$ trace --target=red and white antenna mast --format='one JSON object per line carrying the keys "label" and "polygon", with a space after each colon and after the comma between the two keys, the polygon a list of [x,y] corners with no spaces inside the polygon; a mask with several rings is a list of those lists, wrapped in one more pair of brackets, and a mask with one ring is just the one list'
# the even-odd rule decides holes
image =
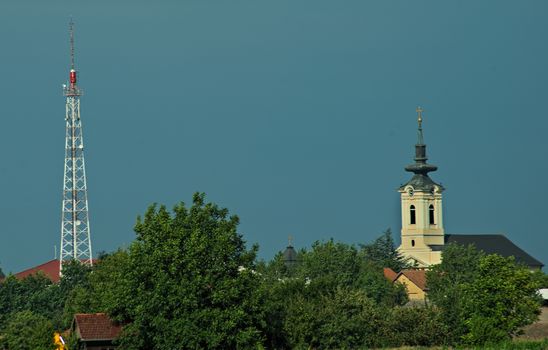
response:
{"label": "red and white antenna mast", "polygon": [[83,135],[80,114],[80,97],[83,93],[77,85],[77,73],[75,67],[74,42],[74,24],[71,17],[69,26],[70,38],[71,68],[69,74],[69,82],[63,86],[63,91],[66,98],[66,114],[65,118],[66,124],[65,153],[62,212],[60,261],[61,271],[64,263],[70,260],[77,260],[92,265],[92,254],[90,232],[87,189],[85,169]]}

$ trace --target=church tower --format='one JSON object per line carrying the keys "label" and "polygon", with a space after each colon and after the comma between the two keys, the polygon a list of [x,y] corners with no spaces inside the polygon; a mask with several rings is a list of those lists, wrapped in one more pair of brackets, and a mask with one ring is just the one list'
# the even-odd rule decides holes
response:
{"label": "church tower", "polygon": [[427,163],[426,146],[423,139],[422,122],[422,109],[418,106],[418,140],[415,146],[415,163],[405,167],[405,170],[414,174],[411,179],[398,190],[401,195],[402,225],[401,234],[401,244],[398,249],[404,258],[420,267],[425,267],[441,262],[441,249],[444,244],[444,233],[442,209],[442,198],[443,186],[434,182],[428,175],[429,172],[437,171],[437,167]]}

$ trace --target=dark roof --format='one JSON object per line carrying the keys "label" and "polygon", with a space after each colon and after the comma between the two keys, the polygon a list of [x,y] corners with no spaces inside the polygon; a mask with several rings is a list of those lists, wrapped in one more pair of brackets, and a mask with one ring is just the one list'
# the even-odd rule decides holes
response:
{"label": "dark roof", "polygon": [[437,171],[437,166],[427,163],[428,158],[426,154],[426,145],[423,140],[421,109],[416,109],[419,114],[418,123],[418,141],[415,147],[415,163],[409,165],[405,167],[406,171],[414,173],[414,176],[406,184],[401,186],[399,190],[403,190],[406,186],[411,185],[415,190],[427,192],[433,192],[436,185],[441,191],[445,190],[442,186],[432,181],[428,175],[429,172]]}
{"label": "dark roof", "polygon": [[516,245],[505,236],[501,234],[445,234],[445,240],[446,244],[451,243],[455,243],[463,245],[468,245],[473,244],[477,249],[489,254],[498,254],[504,257],[514,256],[517,262],[522,263],[530,267],[539,268],[544,267],[543,263],[534,258]]}
{"label": "dark roof", "polygon": [[112,340],[118,337],[121,331],[121,326],[116,324],[104,313],[97,313],[95,314],[75,314],[74,317],[73,326],[80,340],[84,341],[101,340]]}
{"label": "dark roof", "polygon": [[436,185],[442,190],[444,190],[443,186],[434,182],[428,175],[419,174],[415,174],[409,181],[400,187],[402,191],[406,186],[410,185],[416,190],[428,192],[433,192]]}
{"label": "dark roof", "polygon": [[297,253],[293,247],[292,245],[288,245],[284,251],[283,254],[283,258],[285,263],[287,264],[291,264],[297,262]]}

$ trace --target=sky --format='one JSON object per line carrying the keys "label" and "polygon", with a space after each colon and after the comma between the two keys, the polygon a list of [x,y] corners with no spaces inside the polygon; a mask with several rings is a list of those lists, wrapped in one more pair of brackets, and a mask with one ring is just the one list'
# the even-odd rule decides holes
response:
{"label": "sky", "polygon": [[315,241],[331,239],[349,243],[369,243],[390,227],[398,243],[401,226],[398,187],[412,177],[403,168],[413,162],[417,106],[422,106],[424,135],[429,161],[440,168],[430,177],[444,185],[444,220],[446,233],[501,233],[547,265],[548,131],[548,2],[543,0],[511,1],[304,0],[158,1],[127,0],[109,1],[20,1],[0,1],[0,267],[6,272],[17,272],[54,258],[54,246],[59,247],[64,150],[65,107],[61,87],[67,80],[70,66],[68,24],[73,15],[79,83],[85,94],[81,100],[92,242],[94,253],[125,247],[134,239],[135,218],[154,202],[172,207],[179,202],[191,203],[193,192],[206,192],[207,198],[241,217],[240,231],[248,244],[258,243],[260,259],[269,259],[286,246],[289,234],[297,248],[308,247]]}

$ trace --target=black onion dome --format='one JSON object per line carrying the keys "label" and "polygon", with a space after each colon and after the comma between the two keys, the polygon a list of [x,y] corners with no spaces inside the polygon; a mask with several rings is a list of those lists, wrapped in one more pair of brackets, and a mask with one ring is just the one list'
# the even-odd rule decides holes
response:
{"label": "black onion dome", "polygon": [[296,251],[290,243],[286,248],[283,253],[283,258],[284,262],[287,266],[291,266],[297,263],[297,253]]}
{"label": "black onion dome", "polygon": [[429,172],[433,172],[437,170],[437,166],[427,163],[426,149],[426,145],[423,140],[422,123],[422,110],[420,107],[416,110],[419,114],[418,119],[418,141],[415,147],[415,163],[409,165],[405,167],[405,170],[409,172],[413,172],[414,174],[410,181],[400,187],[401,191],[407,186],[412,186],[415,190],[433,192],[437,186],[440,190],[444,190],[443,186],[434,182],[428,175]]}

